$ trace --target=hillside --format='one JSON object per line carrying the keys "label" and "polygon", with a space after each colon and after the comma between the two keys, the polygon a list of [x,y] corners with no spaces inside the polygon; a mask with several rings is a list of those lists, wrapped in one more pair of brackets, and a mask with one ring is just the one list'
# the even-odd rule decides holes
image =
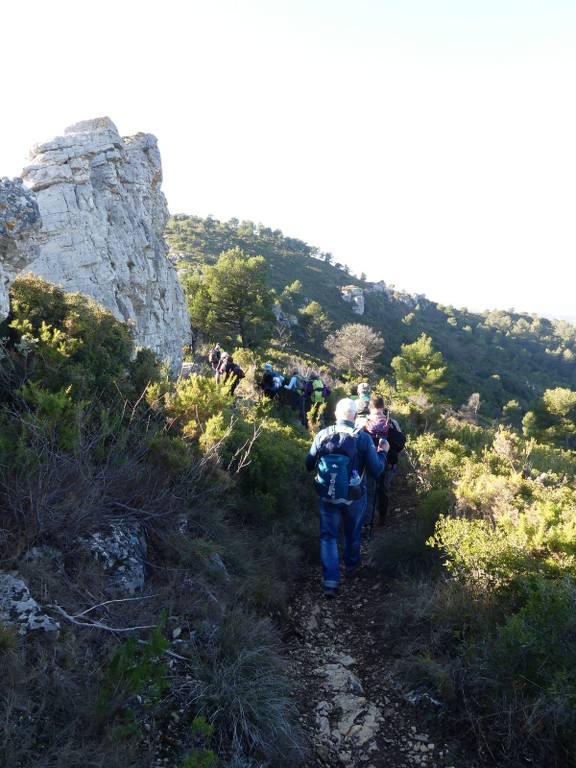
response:
{"label": "hillside", "polygon": [[[564,768],[575,763],[575,728],[576,466],[570,444],[576,434],[576,393],[566,389],[545,392],[539,411],[529,411],[530,436],[427,397],[400,385],[386,394],[408,440],[393,482],[391,508],[372,537],[364,536],[361,569],[342,576],[338,595],[327,601],[322,590],[317,496],[304,460],[322,417],[330,424],[335,402],[350,382],[334,378],[329,402],[304,427],[292,404],[265,397],[256,384],[263,359],[284,363],[300,354],[296,333],[287,353],[275,339],[265,348],[241,348],[234,355],[247,369],[236,391],[215,379],[199,344],[192,373],[173,379],[150,350],[135,349],[130,328],[86,298],[29,275],[11,286],[11,313],[3,325],[0,373],[1,473],[0,599],[1,765],[11,768],[164,768],[333,768],[338,765],[390,768],[473,766]],[[401,307],[402,297],[388,296],[390,315]],[[324,258],[317,261],[328,277],[338,276]],[[435,358],[426,345],[425,367]],[[238,265],[220,258],[231,273]]]}
{"label": "hillside", "polygon": [[[402,344],[413,343],[424,331],[450,367],[451,381],[446,393],[453,408],[460,408],[474,392],[480,394],[481,414],[486,419],[499,419],[506,405],[508,414],[515,412],[518,420],[531,404],[545,389],[553,387],[576,388],[576,328],[568,323],[511,311],[495,310],[479,313],[440,305],[425,297],[410,295],[391,286],[375,286],[332,263],[332,257],[303,242],[251,222],[232,220],[226,223],[210,218],[204,219],[194,216],[178,215],[170,219],[166,231],[171,257],[180,269],[191,269],[216,260],[221,252],[240,246],[247,254],[264,256],[268,266],[270,287],[274,289],[281,307],[283,290],[298,280],[302,285],[297,297],[301,308],[314,301],[320,304],[335,328],[351,322],[363,322],[382,334],[385,345],[376,376],[390,376],[390,360],[400,353]],[[342,298],[342,289],[348,285],[363,291],[365,311],[360,316]],[[311,347],[302,335],[296,339],[299,347],[329,362],[329,356],[322,346]]]}

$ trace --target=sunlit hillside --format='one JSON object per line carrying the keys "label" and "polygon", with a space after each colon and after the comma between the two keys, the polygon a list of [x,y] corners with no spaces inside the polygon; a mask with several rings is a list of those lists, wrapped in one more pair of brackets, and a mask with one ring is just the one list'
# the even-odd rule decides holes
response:
{"label": "sunlit hillside", "polygon": [[[392,286],[383,291],[376,290],[360,276],[353,275],[334,262],[330,254],[324,253],[300,240],[251,222],[233,220],[226,222],[193,216],[179,215],[170,219],[166,233],[172,257],[181,269],[191,269],[205,262],[211,263],[228,248],[241,247],[247,254],[264,256],[269,268],[269,285],[275,289],[278,304],[282,306],[284,289],[298,280],[301,286],[296,296],[292,295],[287,312],[292,314],[312,302],[318,302],[335,328],[351,322],[363,322],[383,335],[385,344],[376,374],[383,377],[390,373],[390,362],[400,351],[403,344],[412,343],[423,333],[431,337],[435,348],[440,351],[450,367],[452,378],[446,394],[454,407],[460,407],[474,393],[479,393],[482,404],[481,413],[487,418],[499,418],[504,408],[513,402],[519,413],[527,410],[534,398],[550,387],[576,387],[576,327],[566,322],[501,310],[479,313],[436,304],[432,298],[410,295]],[[347,286],[362,288],[364,295],[364,313],[358,316],[342,297],[342,289]],[[330,361],[329,353],[318,344],[312,350],[304,335],[295,332],[294,344]]]}

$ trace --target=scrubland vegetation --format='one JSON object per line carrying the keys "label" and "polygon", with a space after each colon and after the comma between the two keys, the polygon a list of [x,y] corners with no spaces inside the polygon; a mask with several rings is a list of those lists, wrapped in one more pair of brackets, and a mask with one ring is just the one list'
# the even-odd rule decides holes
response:
{"label": "scrubland vegetation", "polygon": [[[182,768],[248,768],[304,765],[308,756],[283,663],[282,634],[287,604],[303,562],[317,559],[316,501],[303,459],[318,423],[304,429],[288,406],[262,399],[254,383],[266,359],[282,370],[320,371],[333,389],[326,411],[360,379],[351,356],[336,358],[323,346],[327,338],[358,339],[350,324],[363,324],[383,350],[363,371],[392,408],[409,440],[402,459],[416,509],[408,524],[380,537],[374,564],[391,585],[388,596],[373,600],[383,628],[382,645],[395,659],[399,682],[439,702],[425,716],[478,751],[490,766],[576,766],[576,560],[576,500],[575,479],[576,393],[572,389],[574,333],[562,325],[563,349],[553,360],[531,337],[531,360],[552,359],[553,368],[533,368],[529,386],[525,382],[526,338],[516,354],[518,378],[496,379],[501,353],[454,342],[455,328],[466,324],[452,309],[437,342],[434,324],[426,324],[426,308],[407,311],[404,298],[374,299],[389,314],[373,324],[374,306],[360,319],[320,303],[321,295],[303,282],[272,289],[271,261],[237,250],[238,279],[258,275],[248,303],[229,303],[224,323],[212,309],[219,296],[218,252],[206,252],[206,264],[196,255],[183,278],[194,324],[193,374],[171,381],[165,366],[147,350],[134,350],[130,329],[81,296],[68,295],[30,275],[12,285],[10,317],[3,323],[0,375],[1,571],[19,573],[46,613],[60,622],[59,638],[17,634],[8,624],[0,626],[0,763],[8,768],[82,765],[116,767],[152,765],[159,756]],[[118,524],[138,525],[147,543],[145,587],[131,596],[110,594],[101,570],[79,545],[88,535]],[[234,396],[216,385],[205,358],[214,340],[222,342],[247,373]],[[307,253],[299,242],[263,232],[329,273],[335,287],[339,271],[327,254]],[[292,330],[274,320],[273,305],[300,318]],[[457,346],[470,363],[460,370],[454,355]],[[221,252],[243,246],[222,236]],[[508,335],[503,355],[509,357],[514,338]]]}
{"label": "scrubland vegetation", "polygon": [[[83,297],[69,296],[31,276],[13,284],[11,315],[3,326],[1,439],[0,443],[1,503],[0,557],[3,572],[18,571],[47,613],[61,622],[58,640],[33,633],[20,638],[9,626],[0,627],[1,713],[0,762],[5,768],[84,765],[119,766],[152,765],[159,749],[172,765],[205,766],[295,765],[304,753],[280,652],[280,628],[288,595],[314,523],[301,458],[309,440],[303,427],[290,426],[266,404],[254,405],[251,387],[235,402],[225,390],[215,388],[212,376],[195,375],[172,383],[147,350],[133,357],[129,330]],[[80,539],[116,523],[141,525],[147,541],[146,589],[132,597],[109,595],[97,566],[80,550]]]}
{"label": "scrubland vegetation", "polygon": [[519,436],[505,425],[489,428],[469,425],[443,411],[431,430],[412,438],[407,453],[416,487],[418,516],[416,525],[383,541],[376,556],[383,572],[399,577],[392,596],[379,607],[386,622],[385,642],[397,659],[397,667],[408,688],[427,693],[442,706],[431,715],[449,733],[465,735],[491,765],[518,766],[531,762],[543,766],[573,766],[576,753],[574,734],[576,633],[573,621],[576,597],[575,545],[576,505],[574,453]]}

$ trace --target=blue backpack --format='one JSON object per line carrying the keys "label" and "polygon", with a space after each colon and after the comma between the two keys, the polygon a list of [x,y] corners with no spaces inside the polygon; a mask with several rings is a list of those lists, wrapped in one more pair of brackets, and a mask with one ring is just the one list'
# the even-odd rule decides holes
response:
{"label": "blue backpack", "polygon": [[362,496],[362,488],[359,480],[351,485],[351,481],[355,463],[359,430],[351,431],[336,431],[337,427],[332,427],[322,442],[319,450],[314,481],[315,488],[319,496],[331,503],[338,504],[349,504]]}

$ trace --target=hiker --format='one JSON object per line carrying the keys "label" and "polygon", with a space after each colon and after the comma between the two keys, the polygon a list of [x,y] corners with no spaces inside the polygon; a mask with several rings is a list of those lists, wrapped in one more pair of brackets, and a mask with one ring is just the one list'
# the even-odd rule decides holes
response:
{"label": "hiker", "polygon": [[356,399],[358,416],[364,415],[368,415],[371,395],[371,388],[368,382],[363,382],[357,385],[357,398],[352,399]]}
{"label": "hiker", "polygon": [[[320,431],[316,436],[305,459],[306,468],[310,471],[317,470],[315,484],[320,496],[320,547],[324,595],[330,599],[336,595],[340,580],[338,543],[341,521],[343,525],[343,559],[346,577],[353,577],[360,564],[361,531],[366,507],[366,471],[376,479],[383,471],[389,446],[387,440],[382,440],[376,449],[370,436],[363,430],[356,430],[354,424],[357,410],[355,401],[345,398],[338,402],[335,410],[336,424]],[[341,473],[334,470],[330,463],[334,466],[346,464],[343,480],[345,487],[343,491]],[[354,474],[358,482],[352,492],[348,483]],[[327,463],[328,467],[327,474],[324,467]]]}
{"label": "hiker", "polygon": [[273,369],[272,373],[273,379],[274,392],[275,391],[280,401],[282,401],[284,376]]}
{"label": "hiker", "polygon": [[215,374],[217,373],[222,354],[219,343],[218,342],[210,351],[208,356],[208,360],[211,367]]}
{"label": "hiker", "polygon": [[224,353],[220,362],[217,373],[217,383],[227,384],[230,381],[230,394],[234,394],[236,388],[241,379],[246,375],[239,365],[235,363],[231,355]]}
{"label": "hiker", "polygon": [[[310,384],[305,390],[309,393],[306,395],[305,410],[306,414],[310,413],[310,418],[313,422],[317,420],[320,408],[327,398],[327,389],[319,375],[313,370],[309,375],[308,380]],[[320,421],[323,423],[323,414]]]}
{"label": "hiker", "polygon": [[225,375],[226,371],[226,367],[228,360],[229,355],[225,352],[223,352],[220,358],[218,365],[217,365],[215,377],[216,377],[216,383],[219,384]]}
{"label": "hiker", "polygon": [[292,409],[298,412],[301,422],[305,425],[304,400],[304,390],[305,382],[298,369],[295,368],[292,373],[292,376],[289,383],[284,385],[284,389],[290,392],[290,405]]}
{"label": "hiker", "polygon": [[389,446],[387,460],[384,470],[374,485],[370,486],[368,496],[373,509],[366,509],[365,523],[372,525],[374,510],[378,508],[378,524],[383,526],[389,509],[392,479],[397,469],[399,452],[403,450],[406,440],[396,420],[392,418],[389,409],[385,408],[383,397],[375,395],[370,400],[369,416],[362,421],[357,419],[355,427],[362,427],[372,438],[375,446],[381,438],[387,439]]}
{"label": "hiker", "polygon": [[264,366],[264,371],[261,379],[257,386],[263,390],[265,396],[272,398],[276,396],[281,385],[280,376],[276,371],[274,371],[271,363],[267,362]]}

